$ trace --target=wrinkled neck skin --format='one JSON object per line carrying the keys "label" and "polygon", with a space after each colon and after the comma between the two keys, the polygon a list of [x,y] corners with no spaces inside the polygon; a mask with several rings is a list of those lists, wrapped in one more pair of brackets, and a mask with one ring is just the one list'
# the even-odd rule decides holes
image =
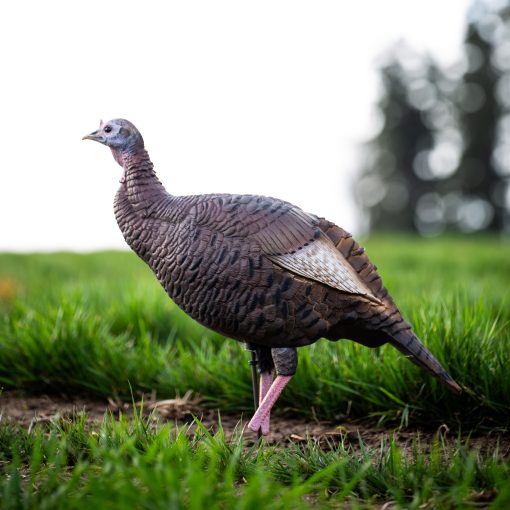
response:
{"label": "wrinkled neck skin", "polygon": [[[120,151],[116,149],[112,148],[110,148],[113,156],[116,162],[122,167],[124,167],[124,162],[123,153]],[[123,182],[122,179],[121,182]],[[123,177],[124,179],[124,174]]]}
{"label": "wrinkled neck skin", "polygon": [[168,194],[156,175],[153,165],[147,152],[144,148],[136,148],[131,150],[119,151],[111,148],[114,159],[117,163],[123,167],[123,175],[120,181],[121,185],[118,193],[125,194],[129,202],[136,212],[141,213],[145,216],[156,203],[168,198]]}

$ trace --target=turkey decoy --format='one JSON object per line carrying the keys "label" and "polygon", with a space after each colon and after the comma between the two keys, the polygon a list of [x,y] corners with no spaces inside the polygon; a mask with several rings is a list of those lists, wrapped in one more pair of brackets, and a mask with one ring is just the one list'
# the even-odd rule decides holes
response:
{"label": "turkey decoy", "polygon": [[[314,216],[287,202],[262,196],[218,194],[187,196],[171,196],[157,178],[140,133],[130,121],[115,118],[84,137],[108,146],[123,172],[114,205],[116,219],[127,243],[151,268],[170,297],[195,320],[224,335],[247,343],[257,360],[261,377],[259,404],[248,426],[253,430],[268,434],[270,410],[297,369],[297,347],[313,344],[321,337],[334,341],[345,338],[373,348],[390,343],[456,393],[462,390],[414,334],[383,285],[375,267],[349,233],[325,219]],[[255,396],[259,390],[254,382]]]}

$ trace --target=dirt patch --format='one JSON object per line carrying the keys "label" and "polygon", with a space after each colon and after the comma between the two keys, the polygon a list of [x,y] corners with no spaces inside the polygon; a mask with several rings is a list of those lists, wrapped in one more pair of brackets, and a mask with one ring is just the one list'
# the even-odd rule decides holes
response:
{"label": "dirt patch", "polygon": [[[401,448],[408,451],[412,449],[414,441],[418,440],[421,448],[428,449],[440,432],[442,440],[453,443],[457,442],[457,436],[450,434],[445,425],[436,431],[418,430],[396,430],[367,426],[352,422],[335,423],[320,421],[308,421],[298,418],[286,418],[276,415],[271,418],[271,431],[266,440],[269,444],[282,444],[306,442],[309,437],[328,449],[343,441],[345,446],[359,447],[359,437],[369,448],[379,448],[382,442],[388,444],[393,436]],[[0,395],[0,415],[2,420],[10,420],[27,427],[69,416],[78,411],[85,411],[92,425],[102,420],[105,413],[110,412],[117,416],[121,412],[127,415],[132,413],[132,403],[96,400],[83,397],[60,395],[26,395],[12,391]],[[172,421],[179,425],[188,425],[191,433],[195,430],[193,416],[197,416],[212,433],[218,429],[218,412],[201,406],[199,401],[192,398],[190,393],[181,398],[157,401],[149,396],[143,403],[144,414],[155,413],[163,421]],[[501,454],[505,457],[510,457],[510,432],[489,431],[485,435],[471,436],[463,440],[469,442],[470,447],[489,454],[499,447]],[[221,414],[221,423],[228,438],[247,424],[239,415]],[[244,434],[248,444],[256,441],[257,435],[245,427]]]}

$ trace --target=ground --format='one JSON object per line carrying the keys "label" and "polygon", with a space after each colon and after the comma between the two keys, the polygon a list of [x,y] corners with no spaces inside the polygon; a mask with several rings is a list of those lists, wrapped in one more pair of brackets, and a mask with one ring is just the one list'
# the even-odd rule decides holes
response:
{"label": "ground", "polygon": [[[308,421],[298,418],[288,418],[276,415],[271,417],[271,434],[265,438],[267,443],[280,446],[290,443],[298,443],[311,438],[328,450],[341,440],[348,446],[357,447],[360,437],[366,446],[376,448],[384,441],[387,445],[393,439],[403,451],[410,451],[414,441],[418,438],[422,447],[430,446],[439,433],[443,439],[452,443],[457,442],[458,437],[450,432],[447,426],[443,425],[434,430],[417,429],[413,430],[402,430],[372,426],[352,421],[339,424],[326,421]],[[72,416],[74,412],[85,411],[91,424],[101,421],[105,413],[110,412],[117,416],[120,411],[129,415],[132,411],[132,403],[97,400],[85,397],[62,395],[28,395],[15,391],[4,392],[0,399],[0,408],[3,418],[27,427],[39,422],[49,422],[58,418]],[[174,422],[179,425],[189,425],[191,433],[195,428],[193,416],[197,417],[210,431],[215,432],[218,427],[218,411],[203,406],[188,393],[182,398],[163,400],[153,400],[150,395],[145,398],[143,404],[144,414],[154,413],[164,422]],[[472,449],[488,453],[499,447],[502,458],[510,458],[510,431],[489,430],[484,434],[479,432],[474,436],[469,434],[469,444]],[[238,429],[246,425],[237,414],[221,414],[221,423],[228,439]],[[256,433],[244,427],[244,436],[248,445],[257,440]],[[137,406],[139,409],[143,402],[138,401]],[[463,440],[468,441],[467,435]]]}

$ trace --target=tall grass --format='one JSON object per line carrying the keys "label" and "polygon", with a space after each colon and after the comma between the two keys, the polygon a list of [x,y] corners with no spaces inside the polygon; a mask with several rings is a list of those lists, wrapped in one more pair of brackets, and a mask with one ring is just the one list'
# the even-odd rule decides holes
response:
{"label": "tall grass", "polygon": [[[166,296],[147,267],[131,253],[104,252],[84,255],[67,253],[0,256],[0,384],[7,388],[19,388],[29,391],[82,392],[98,396],[129,397],[129,382],[136,393],[156,390],[159,397],[170,397],[193,389],[210,405],[225,411],[250,411],[251,395],[247,357],[242,345],[207,330],[184,315]],[[324,340],[300,351],[298,374],[285,391],[276,409],[304,417],[313,415],[325,419],[366,418],[412,425],[445,423],[464,430],[480,427],[509,427],[510,417],[510,379],[507,373],[510,348],[510,242],[494,237],[481,237],[426,240],[401,237],[371,239],[366,245],[369,255],[379,267],[387,287],[424,342],[465,389],[461,398],[452,395],[389,346],[374,351],[345,340],[333,344]]]}

